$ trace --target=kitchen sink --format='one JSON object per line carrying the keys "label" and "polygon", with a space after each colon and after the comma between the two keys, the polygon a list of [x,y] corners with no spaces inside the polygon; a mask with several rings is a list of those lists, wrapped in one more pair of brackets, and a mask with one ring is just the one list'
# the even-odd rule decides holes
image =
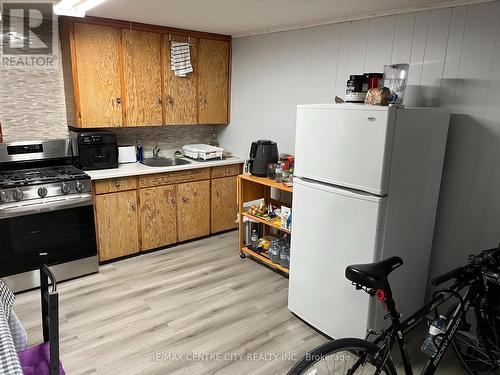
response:
{"label": "kitchen sink", "polygon": [[147,158],[140,162],[143,163],[141,164],[151,167],[164,167],[181,165],[190,164],[191,162],[185,159],[179,158]]}

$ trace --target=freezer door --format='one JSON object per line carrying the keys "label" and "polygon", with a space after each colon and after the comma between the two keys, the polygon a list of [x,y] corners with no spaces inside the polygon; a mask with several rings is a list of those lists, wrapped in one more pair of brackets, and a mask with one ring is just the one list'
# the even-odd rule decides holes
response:
{"label": "freezer door", "polygon": [[296,139],[295,154],[296,159],[295,168],[295,175],[319,181],[369,192],[378,195],[387,194],[388,176],[393,137],[395,108],[379,109],[367,109],[364,105],[357,109],[350,107],[342,110],[339,105],[323,108],[297,107]]}
{"label": "freezer door", "polygon": [[386,199],[367,195],[361,195],[349,190],[344,190],[317,183],[309,182],[296,178],[294,182],[293,206],[293,224],[292,231],[288,306],[291,311],[322,332],[334,338],[345,337],[364,337],[368,325],[370,297],[362,291],[357,291],[345,277],[345,267],[351,264],[372,262],[376,258],[379,245],[379,239],[385,212]]}

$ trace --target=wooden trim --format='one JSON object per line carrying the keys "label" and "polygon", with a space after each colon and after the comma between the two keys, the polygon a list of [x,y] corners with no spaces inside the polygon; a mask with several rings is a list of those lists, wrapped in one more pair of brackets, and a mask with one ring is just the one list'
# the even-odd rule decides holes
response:
{"label": "wooden trim", "polygon": [[232,69],[232,38],[230,38],[229,43],[228,67],[228,83],[227,108],[227,112],[226,125],[230,124],[231,112],[231,89]]}
{"label": "wooden trim", "polygon": [[244,246],[244,223],[242,214],[243,210],[243,201],[242,188],[243,181],[239,178],[237,178],[237,191],[238,213],[238,226],[239,234],[238,239],[239,237],[239,247],[238,251],[241,252],[241,250]]}
{"label": "wooden trim", "polygon": [[293,192],[293,188],[287,186],[282,183],[279,183],[273,180],[269,179],[265,177],[260,177],[254,176],[250,174],[241,174],[237,177],[240,179],[246,180],[254,183],[274,188],[292,193]]}
{"label": "wooden trim", "polygon": [[164,37],[163,34],[160,38],[160,68],[161,90],[161,94],[160,92],[162,111],[162,125],[166,125],[167,124],[166,119],[166,107],[167,103],[166,102],[165,92],[166,88],[165,87],[165,72],[163,68],[164,64],[165,56],[165,46]]}
{"label": "wooden trim", "polygon": [[138,188],[139,184],[138,185],[139,180],[138,176],[135,177],[136,181],[136,187],[137,185],[136,194],[137,207],[138,223],[138,236],[139,252],[143,251],[142,241],[142,237],[141,214],[141,207],[140,193],[140,189]]}
{"label": "wooden trim", "polygon": [[123,32],[120,28],[120,44],[119,48],[120,54],[119,52],[120,64],[120,73],[121,95],[122,117],[122,127],[127,126],[128,122],[126,113],[127,107],[127,100],[125,78],[125,64],[124,47],[123,36]]}
{"label": "wooden trim", "polygon": [[100,257],[100,253],[99,232],[99,227],[97,211],[96,206],[96,196],[95,181],[91,181],[92,187],[92,193],[93,207],[94,219],[94,223],[96,238],[96,243],[98,259],[99,263],[101,261]]}
{"label": "wooden trim", "polygon": [[83,127],[81,114],[80,99],[78,76],[77,63],[76,48],[73,23],[72,24],[67,25],[67,35],[70,49],[71,61],[72,61],[71,66],[72,77],[74,94],[75,116],[75,122],[79,128]]}
{"label": "wooden trim", "polygon": [[206,32],[162,26],[153,25],[106,18],[87,16],[83,19],[74,17],[61,16],[63,17],[59,17],[60,22],[74,23],[76,22],[123,28],[141,31],[152,32],[163,34],[176,34],[184,36],[189,36],[199,38],[227,41],[232,38],[228,35],[218,34]]}
{"label": "wooden trim", "polygon": [[200,49],[201,39],[198,39],[198,41],[196,44],[196,64],[195,69],[197,69],[198,71],[194,73],[196,74],[195,87],[196,109],[196,124],[199,125],[200,123],[199,119],[200,117],[200,108],[199,91],[199,67],[201,66],[200,61]]}

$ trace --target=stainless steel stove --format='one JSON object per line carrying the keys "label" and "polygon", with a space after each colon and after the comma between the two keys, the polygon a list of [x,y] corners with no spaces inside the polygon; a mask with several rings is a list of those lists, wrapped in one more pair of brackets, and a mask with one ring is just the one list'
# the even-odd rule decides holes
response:
{"label": "stainless steel stove", "polygon": [[0,275],[15,292],[38,286],[38,253],[46,252],[57,278],[63,280],[98,271],[98,262],[90,177],[73,165],[70,139],[52,140],[8,143],[0,144],[0,236],[2,243],[0,250]]}

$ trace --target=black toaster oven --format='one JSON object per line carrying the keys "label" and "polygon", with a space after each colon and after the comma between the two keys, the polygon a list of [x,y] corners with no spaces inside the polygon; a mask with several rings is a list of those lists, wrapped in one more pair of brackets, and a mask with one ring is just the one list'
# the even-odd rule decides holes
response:
{"label": "black toaster oven", "polygon": [[110,131],[92,131],[90,132],[72,132],[71,136],[73,148],[73,161],[76,166],[84,170],[93,170],[114,168],[118,168],[118,149],[116,135]]}

